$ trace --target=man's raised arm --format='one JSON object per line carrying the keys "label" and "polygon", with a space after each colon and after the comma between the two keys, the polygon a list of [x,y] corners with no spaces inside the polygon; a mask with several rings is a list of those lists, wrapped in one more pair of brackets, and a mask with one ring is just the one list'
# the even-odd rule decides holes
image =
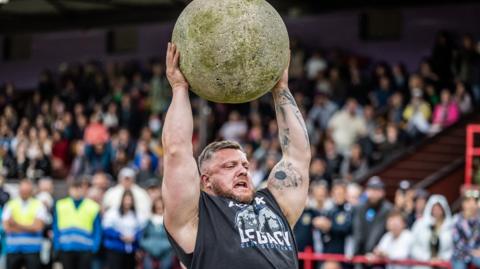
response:
{"label": "man's raised arm", "polygon": [[200,191],[200,181],[196,162],[193,155],[192,134],[193,136],[193,119],[189,95],[189,86],[179,68],[179,52],[174,44],[169,43],[167,52],[166,73],[171,86],[173,95],[171,104],[168,110],[165,121],[162,136],[162,141],[164,149],[164,177],[162,191],[165,208],[165,224],[167,229],[171,234],[179,245],[188,253],[193,252],[197,230],[198,218],[198,206]]}
{"label": "man's raised arm", "polygon": [[288,87],[288,67],[284,73],[282,78],[272,91],[274,100],[281,147],[283,156],[279,163],[273,168],[268,180],[268,188],[274,196],[292,228],[295,225],[305,206],[308,193],[309,181],[309,168],[311,156],[309,140],[305,124],[301,113]]}

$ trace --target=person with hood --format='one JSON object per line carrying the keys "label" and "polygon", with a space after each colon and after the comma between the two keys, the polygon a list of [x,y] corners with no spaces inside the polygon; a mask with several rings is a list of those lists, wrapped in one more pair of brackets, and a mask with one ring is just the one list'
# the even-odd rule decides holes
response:
{"label": "person with hood", "polygon": [[[418,219],[414,224],[412,230],[415,240],[413,241],[411,254],[413,259],[424,261],[436,260],[449,261],[451,257],[453,249],[452,232],[453,224],[452,215],[447,201],[445,197],[441,195],[432,195],[429,199],[425,208],[422,218]],[[416,267],[417,269],[430,267]]]}

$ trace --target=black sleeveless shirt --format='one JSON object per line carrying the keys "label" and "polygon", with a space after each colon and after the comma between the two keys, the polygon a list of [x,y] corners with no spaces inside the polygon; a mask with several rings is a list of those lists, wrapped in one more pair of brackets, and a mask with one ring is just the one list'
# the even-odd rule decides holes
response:
{"label": "black sleeveless shirt", "polygon": [[183,264],[189,269],[262,269],[266,268],[285,269],[298,269],[297,251],[292,231],[285,217],[273,196],[267,188],[257,192],[251,204],[242,204],[227,198],[212,196],[201,191],[199,206],[199,219],[198,230],[194,252],[187,255],[169,234],[169,239],[177,255]]}

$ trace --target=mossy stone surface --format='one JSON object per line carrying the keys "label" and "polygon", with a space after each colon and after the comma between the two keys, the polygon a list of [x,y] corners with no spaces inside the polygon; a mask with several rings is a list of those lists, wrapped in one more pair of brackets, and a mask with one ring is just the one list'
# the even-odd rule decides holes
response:
{"label": "mossy stone surface", "polygon": [[180,68],[191,86],[192,90],[200,96],[208,100],[221,103],[244,103],[258,98],[273,88],[280,78],[288,63],[289,55],[289,39],[287,30],[282,19],[275,9],[266,0],[194,0],[187,6],[178,19],[174,28],[172,40],[177,46],[181,54],[180,61]]}

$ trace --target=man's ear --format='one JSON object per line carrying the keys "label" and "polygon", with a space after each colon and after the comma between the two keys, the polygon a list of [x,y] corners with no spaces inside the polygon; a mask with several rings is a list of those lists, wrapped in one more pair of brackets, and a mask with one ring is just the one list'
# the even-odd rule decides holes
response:
{"label": "man's ear", "polygon": [[211,181],[209,175],[206,174],[202,174],[200,180],[201,178],[201,183],[204,189],[210,189],[211,185]]}

